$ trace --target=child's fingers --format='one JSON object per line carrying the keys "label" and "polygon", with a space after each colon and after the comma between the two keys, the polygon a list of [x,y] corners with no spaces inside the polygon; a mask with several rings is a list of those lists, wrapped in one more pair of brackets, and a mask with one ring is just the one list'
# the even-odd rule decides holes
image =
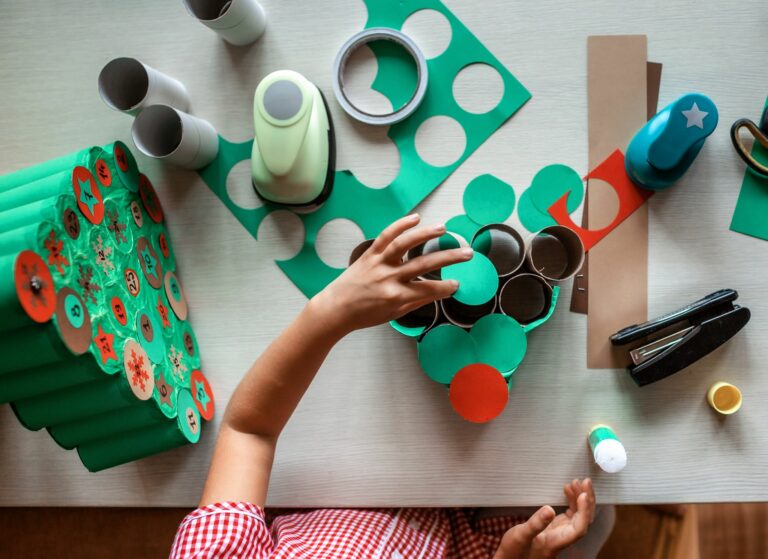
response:
{"label": "child's fingers", "polygon": [[573,489],[572,484],[564,484],[564,493],[567,499],[570,508],[566,511],[566,515],[570,517],[576,509],[576,504],[578,493],[575,493]]}
{"label": "child's fingers", "polygon": [[446,229],[444,224],[437,224],[428,226],[424,225],[407,231],[395,238],[387,247],[383,249],[382,253],[387,260],[399,262],[405,256],[406,252],[412,248],[445,234]]}
{"label": "child's fingers", "polygon": [[556,515],[555,511],[549,506],[544,506],[537,510],[520,528],[521,528],[516,536],[526,543],[531,541],[548,527],[554,519]]}
{"label": "child's fingers", "polygon": [[425,304],[452,296],[456,291],[459,283],[455,280],[423,280],[411,282],[410,287],[414,302],[416,308]]}
{"label": "child's fingers", "polygon": [[411,214],[400,219],[394,222],[384,229],[374,241],[370,248],[372,251],[380,253],[396,238],[404,232],[418,224],[421,217],[417,214]]}
{"label": "child's fingers", "polygon": [[592,523],[594,520],[596,509],[596,496],[595,494],[592,480],[590,478],[586,478],[583,483],[582,486],[587,496],[589,516],[590,523]]}
{"label": "child's fingers", "polygon": [[403,275],[403,278],[409,280],[446,266],[471,259],[473,255],[473,250],[468,247],[439,251],[420,256],[403,264],[400,269]]}

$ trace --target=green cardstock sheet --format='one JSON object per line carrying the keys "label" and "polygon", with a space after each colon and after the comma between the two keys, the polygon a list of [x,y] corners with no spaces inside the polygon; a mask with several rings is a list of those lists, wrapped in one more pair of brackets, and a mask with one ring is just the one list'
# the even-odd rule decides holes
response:
{"label": "green cardstock sheet", "polygon": [[[317,234],[326,223],[338,218],[345,218],[357,224],[366,238],[374,238],[387,225],[410,211],[435,189],[500,126],[530,99],[531,95],[518,81],[462,23],[459,19],[438,0],[415,0],[404,2],[392,2],[388,0],[364,0],[368,10],[367,27],[387,27],[399,29],[411,14],[424,9],[436,10],[446,18],[452,29],[452,41],[443,53],[428,61],[429,82],[423,102],[409,118],[390,127],[388,134],[399,150],[401,166],[398,176],[386,188],[372,189],[363,184],[348,170],[336,171],[332,196],[315,212],[297,214],[304,224],[306,235],[302,249],[291,259],[276,263],[307,297],[313,296],[340,274],[344,269],[329,266],[319,258],[315,246]],[[201,177],[253,237],[257,238],[259,225],[266,215],[284,207],[268,204],[256,209],[245,209],[236,205],[227,193],[226,179],[233,165],[250,157],[252,142],[233,143],[221,138],[218,159],[200,172]],[[497,70],[504,84],[504,94],[496,107],[483,114],[470,113],[460,108],[453,95],[453,81],[461,69],[475,63],[484,63]],[[454,119],[462,128],[466,137],[465,150],[456,161],[446,166],[436,167],[427,163],[418,155],[415,145],[416,132],[423,123],[434,116],[446,116]],[[372,49],[380,62],[373,88],[385,95],[397,107],[413,90],[414,78],[412,65],[397,61],[394,54],[379,46]]]}
{"label": "green cardstock sheet", "polygon": [[[762,177],[748,168],[745,172],[737,204],[731,221],[730,230],[756,237],[761,239],[768,240],[768,178]],[[755,141],[752,151],[752,156],[761,163],[768,165],[768,151],[759,142]],[[768,107],[768,98],[764,104]]]}

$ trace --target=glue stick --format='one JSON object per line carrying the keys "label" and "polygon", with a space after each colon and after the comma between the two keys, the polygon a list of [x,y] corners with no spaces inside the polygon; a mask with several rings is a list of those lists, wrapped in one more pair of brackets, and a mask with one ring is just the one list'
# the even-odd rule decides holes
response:
{"label": "glue stick", "polygon": [[588,438],[589,445],[595,461],[600,468],[606,472],[611,473],[616,473],[622,470],[627,464],[627,456],[626,451],[623,445],[619,440],[615,433],[609,426],[602,424],[598,424],[593,427],[589,433]]}

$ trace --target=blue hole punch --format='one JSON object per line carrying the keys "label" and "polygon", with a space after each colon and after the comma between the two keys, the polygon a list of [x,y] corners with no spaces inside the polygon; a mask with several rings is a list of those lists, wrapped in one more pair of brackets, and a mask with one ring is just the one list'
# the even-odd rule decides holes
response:
{"label": "blue hole punch", "polygon": [[689,93],[681,97],[656,114],[634,137],[628,146],[625,160],[626,170],[630,178],[640,187],[652,190],[662,190],[668,188],[686,172],[703,146],[706,138],[715,130],[718,122],[718,111],[713,101],[706,96],[698,93]]}

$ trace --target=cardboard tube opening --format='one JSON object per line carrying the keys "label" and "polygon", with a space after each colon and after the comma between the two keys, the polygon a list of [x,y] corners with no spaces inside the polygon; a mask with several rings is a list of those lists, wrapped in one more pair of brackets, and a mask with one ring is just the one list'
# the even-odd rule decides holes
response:
{"label": "cardboard tube opening", "polygon": [[395,320],[394,322],[407,329],[423,328],[425,331],[433,326],[438,316],[439,311],[437,301],[418,308]]}
{"label": "cardboard tube opening", "polygon": [[122,111],[131,110],[142,102],[147,94],[149,86],[149,77],[146,67],[139,61],[133,58],[122,57],[113,59],[103,67],[99,75],[98,84],[100,94],[105,103],[115,110]]}
{"label": "cardboard tube opening", "polygon": [[135,119],[132,130],[133,139],[136,145],[142,152],[151,157],[158,158],[168,157],[178,148],[181,143],[183,132],[182,119],[176,110],[164,105],[153,105],[143,110]]}
{"label": "cardboard tube opening", "polygon": [[567,227],[556,225],[544,228],[533,236],[529,241],[526,254],[527,260],[532,270],[551,281],[559,281],[567,279],[573,276],[580,270],[584,260],[584,246],[576,233]]}
{"label": "cardboard tube opening", "polygon": [[226,13],[231,6],[232,0],[184,0],[189,10],[194,16],[202,21],[208,21],[217,19]]}
{"label": "cardboard tube opening", "polygon": [[499,277],[508,277],[518,270],[523,264],[525,257],[525,244],[521,235],[513,228],[504,224],[491,224],[480,228],[474,236],[471,244],[472,248],[486,255],[496,269]]}
{"label": "cardboard tube opening", "polygon": [[525,273],[515,276],[509,279],[502,288],[499,295],[499,307],[502,312],[518,321],[522,325],[529,324],[546,315],[550,308],[553,294],[552,287],[540,276]]}
{"label": "cardboard tube opening", "polygon": [[440,306],[443,313],[448,321],[457,326],[464,328],[470,328],[482,317],[494,312],[497,302],[495,297],[483,305],[472,306],[463,304],[451,297],[440,300]]}
{"label": "cardboard tube opening", "polygon": [[362,255],[373,243],[375,239],[369,239],[364,241],[354,248],[351,253],[349,259],[349,267],[362,256]]}
{"label": "cardboard tube opening", "polygon": [[[439,239],[430,239],[430,240],[409,250],[407,254],[407,260],[411,260],[419,257],[420,256],[428,254],[442,250],[439,245]],[[434,270],[423,275],[423,278],[430,279],[434,279],[438,280],[441,279],[440,270]]]}

